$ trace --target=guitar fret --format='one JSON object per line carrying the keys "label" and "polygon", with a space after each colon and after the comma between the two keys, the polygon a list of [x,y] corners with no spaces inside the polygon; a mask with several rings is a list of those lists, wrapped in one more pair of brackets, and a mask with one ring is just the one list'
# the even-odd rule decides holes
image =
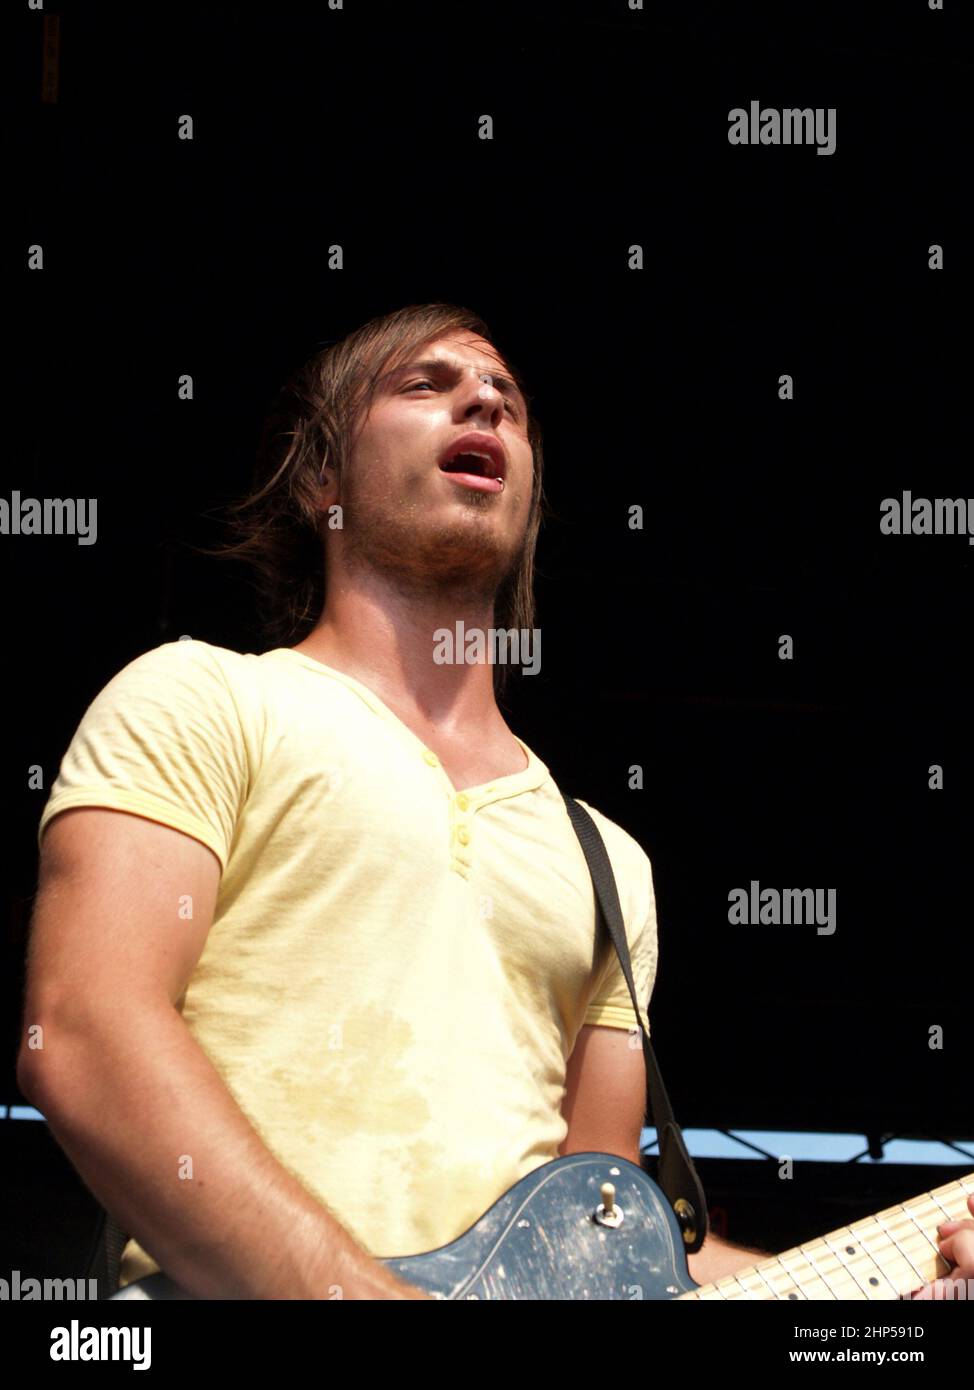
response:
{"label": "guitar fret", "polygon": [[771,1281],[769,1276],[772,1271],[766,1272],[769,1262],[765,1261],[761,1264],[755,1267],[755,1272],[764,1283],[770,1293],[772,1299],[778,1300],[779,1295]]}
{"label": "guitar fret", "polygon": [[770,1301],[771,1297],[766,1281],[753,1267],[746,1270],[736,1272],[734,1276],[745,1291],[745,1295],[753,1300]]}
{"label": "guitar fret", "polygon": [[[930,1247],[930,1251],[927,1251],[927,1266],[925,1266],[925,1279],[930,1284],[936,1279],[942,1279],[943,1275],[950,1273],[950,1259],[945,1259],[939,1250],[933,1237],[928,1235],[916,1220],[916,1216],[911,1215],[910,1219],[915,1221],[921,1235]],[[930,1265],[931,1257],[934,1264],[931,1271]]]}
{"label": "guitar fret", "polygon": [[[955,1180],[948,1183],[916,1200],[923,1200],[928,1197],[938,1199],[942,1198],[949,1202],[957,1201],[959,1205],[958,1209],[964,1206],[965,1195],[970,1192],[974,1192],[974,1173],[963,1180]],[[864,1218],[865,1221],[878,1221],[883,1218],[894,1218],[902,1214],[902,1206],[893,1206],[882,1211],[871,1217]],[[850,1229],[855,1230],[860,1223],[856,1222]],[[964,1186],[965,1182],[971,1185]]]}
{"label": "guitar fret", "polygon": [[[792,1250],[784,1253],[779,1258],[782,1263],[792,1271],[792,1276],[804,1293],[807,1289],[806,1298],[819,1300],[832,1299],[834,1295],[801,1252]],[[789,1265],[785,1261],[793,1261],[795,1265]]]}
{"label": "guitar fret", "polygon": [[808,1296],[800,1280],[796,1277],[796,1273],[785,1263],[784,1255],[779,1255],[775,1262],[781,1267],[786,1283],[777,1293],[777,1298],[782,1299],[808,1301]]}
{"label": "guitar fret", "polygon": [[947,1214],[947,1219],[954,1220],[969,1219],[971,1214],[967,1206],[966,1196],[963,1190],[945,1197],[942,1201],[934,1192],[930,1194],[942,1211]]}
{"label": "guitar fret", "polygon": [[871,1300],[896,1298],[896,1290],[865,1244],[855,1236],[850,1227],[826,1237],[827,1243],[861,1289],[865,1298]]}
{"label": "guitar fret", "polygon": [[974,1194],[974,1172],[922,1195],[775,1256],[680,1296],[684,1298],[732,1300],[747,1298],[766,1300],[895,1300],[945,1273],[951,1268],[938,1249],[936,1226],[942,1219],[959,1220],[970,1218],[966,1197]]}
{"label": "guitar fret", "polygon": [[[896,1297],[907,1290],[916,1287],[915,1270],[899,1248],[891,1242],[887,1233],[875,1218],[869,1218],[867,1222],[856,1223],[849,1230],[858,1234],[859,1242],[880,1269],[884,1277],[888,1279]],[[879,1242],[876,1246],[871,1245],[873,1239]]]}
{"label": "guitar fret", "polygon": [[[855,1297],[864,1298],[862,1291],[851,1281],[834,1255],[830,1250],[823,1239],[798,1247],[806,1256],[819,1276],[833,1292],[834,1298],[843,1299],[849,1296],[840,1289],[843,1278],[847,1288],[851,1283],[855,1290]],[[840,1288],[837,1293],[833,1280],[838,1276]],[[823,1259],[819,1260],[814,1252],[824,1252]]]}
{"label": "guitar fret", "polygon": [[[775,1282],[779,1286],[775,1288],[775,1296],[779,1299],[805,1300],[806,1296],[798,1283],[784,1264],[780,1255],[776,1259],[776,1264],[781,1267],[781,1274],[775,1273]],[[784,1285],[780,1282],[784,1278]]]}
{"label": "guitar fret", "polygon": [[936,1241],[932,1238],[916,1219],[912,1212],[907,1208],[905,1208],[906,1213],[917,1229],[922,1239],[926,1241],[937,1260],[942,1262],[946,1265],[939,1253]]}
{"label": "guitar fret", "polygon": [[[951,1268],[950,1262],[941,1254],[937,1246],[935,1235],[927,1235],[927,1228],[934,1232],[937,1224],[936,1217],[946,1213],[946,1208],[930,1194],[927,1198],[906,1204],[905,1207],[930,1244],[933,1254],[933,1270],[928,1268],[926,1276],[928,1283],[947,1275]],[[962,1195],[958,1194],[958,1203],[964,1200]]]}
{"label": "guitar fret", "polygon": [[905,1287],[911,1283],[912,1271],[910,1267],[896,1248],[888,1243],[877,1249],[871,1249],[868,1237],[863,1235],[859,1240],[879,1278],[879,1285],[874,1289],[873,1296],[880,1300],[895,1300],[899,1298]]}
{"label": "guitar fret", "polygon": [[718,1280],[714,1287],[720,1290],[723,1297],[729,1300],[734,1300],[744,1296],[744,1290],[735,1273],[731,1273]]}
{"label": "guitar fret", "polygon": [[948,1209],[937,1199],[930,1193],[930,1199],[944,1216],[949,1218]]}
{"label": "guitar fret", "polygon": [[917,1284],[925,1283],[925,1276],[923,1270],[914,1262],[908,1250],[904,1248],[904,1242],[899,1241],[894,1233],[894,1229],[883,1222],[881,1215],[876,1218],[885,1232],[907,1262],[916,1277]]}
{"label": "guitar fret", "polygon": [[922,1262],[928,1257],[931,1249],[935,1249],[935,1245],[925,1233],[904,1211],[896,1211],[891,1221],[882,1222],[882,1213],[878,1219],[888,1236],[896,1241],[900,1248],[906,1248]]}
{"label": "guitar fret", "polygon": [[936,1247],[923,1233],[913,1229],[905,1229],[901,1226],[898,1230],[897,1240],[899,1247],[906,1253],[915,1267],[923,1270],[936,1263]]}
{"label": "guitar fret", "polygon": [[930,1196],[917,1203],[906,1204],[915,1222],[926,1230],[932,1231],[938,1223],[938,1219],[942,1217],[945,1210],[943,1206]]}

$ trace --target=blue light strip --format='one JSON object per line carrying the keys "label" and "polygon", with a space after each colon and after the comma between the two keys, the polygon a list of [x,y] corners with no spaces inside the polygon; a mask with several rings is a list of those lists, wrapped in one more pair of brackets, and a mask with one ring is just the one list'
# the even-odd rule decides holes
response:
{"label": "blue light strip", "polygon": [[[728,1134],[708,1129],[683,1129],[683,1136],[693,1158],[732,1158],[764,1162],[779,1161],[785,1157],[798,1161],[846,1163],[864,1152],[868,1144],[863,1134],[735,1130]],[[933,1139],[894,1139],[885,1144],[882,1159],[874,1160],[867,1155],[860,1160],[864,1163],[884,1163],[942,1165],[955,1164],[963,1168],[974,1165],[974,1139],[958,1141],[952,1146]],[[643,1152],[655,1153],[657,1138],[655,1127],[642,1130],[640,1147]],[[771,1156],[766,1159],[756,1148]]]}
{"label": "blue light strip", "polygon": [[[726,1134],[716,1130],[687,1128],[682,1131],[690,1154],[695,1158],[731,1158],[764,1162],[778,1162],[787,1157],[799,1161],[848,1163],[866,1150],[867,1142],[862,1134],[847,1133],[735,1130]],[[875,1160],[866,1155],[860,1161],[864,1163],[888,1163],[926,1165],[956,1165],[965,1170],[974,1163],[974,1137],[949,1145],[934,1139],[894,1139],[885,1144],[882,1159]],[[28,1105],[0,1105],[0,1119],[44,1121],[43,1113]],[[647,1127],[641,1133],[640,1150],[648,1154],[655,1154],[657,1138],[655,1128]]]}

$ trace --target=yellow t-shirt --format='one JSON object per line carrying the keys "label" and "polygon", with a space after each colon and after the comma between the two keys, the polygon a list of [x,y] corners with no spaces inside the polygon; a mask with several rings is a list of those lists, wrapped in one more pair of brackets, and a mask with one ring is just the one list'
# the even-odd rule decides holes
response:
{"label": "yellow t-shirt", "polygon": [[[270,1150],[376,1256],[404,1256],[434,1249],[461,1235],[511,1184],[555,1156],[568,1128],[560,1112],[568,1058],[583,1023],[633,1029],[636,1021],[615,952],[604,935],[596,953],[594,892],[586,861],[550,771],[524,743],[526,769],[457,793],[433,752],[364,684],[291,648],[246,655],[197,640],[180,640],[150,650],[123,667],[89,705],[66,753],[39,824],[38,843],[53,815],[74,806],[99,806],[130,812],[178,829],[212,848],[223,869],[212,928],[179,1006],[185,1022]],[[651,862],[628,832],[589,807],[604,837],[617,881],[639,999],[648,1005],[657,966],[657,932]],[[122,1257],[122,1285],[159,1267],[133,1239]]]}

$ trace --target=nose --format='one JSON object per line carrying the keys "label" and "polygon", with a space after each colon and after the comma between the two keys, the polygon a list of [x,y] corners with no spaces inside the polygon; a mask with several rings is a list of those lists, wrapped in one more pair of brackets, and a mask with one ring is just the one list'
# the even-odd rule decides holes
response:
{"label": "nose", "polygon": [[490,373],[483,371],[474,373],[467,385],[464,401],[464,418],[481,413],[496,427],[503,418],[505,407],[505,399],[492,381]]}

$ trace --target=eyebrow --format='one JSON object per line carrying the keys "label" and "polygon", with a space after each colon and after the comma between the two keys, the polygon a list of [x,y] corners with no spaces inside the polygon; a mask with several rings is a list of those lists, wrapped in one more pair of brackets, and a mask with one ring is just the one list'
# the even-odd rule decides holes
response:
{"label": "eyebrow", "polygon": [[[459,375],[462,369],[456,361],[440,358],[413,361],[394,368],[384,375],[383,380],[413,371],[418,371],[441,375],[448,373],[455,376]],[[501,393],[513,399],[520,404],[526,413],[528,409],[526,397],[514,381],[505,375],[491,371],[487,373],[478,373],[478,375],[488,374]]]}

